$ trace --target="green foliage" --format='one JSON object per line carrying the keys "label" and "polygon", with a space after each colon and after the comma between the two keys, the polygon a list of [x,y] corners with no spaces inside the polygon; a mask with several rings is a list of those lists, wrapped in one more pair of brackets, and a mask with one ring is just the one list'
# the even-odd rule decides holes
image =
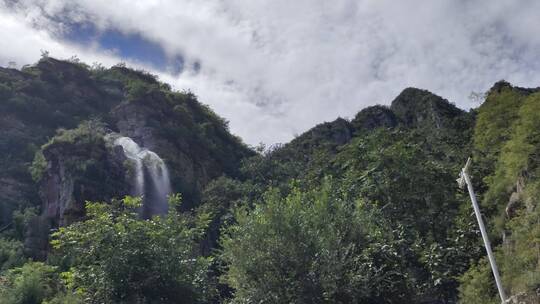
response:
{"label": "green foliage", "polygon": [[[467,196],[456,189],[455,179],[474,143],[473,177],[494,242],[503,281],[510,294],[524,294],[533,300],[539,285],[539,240],[540,159],[540,94],[538,90],[517,88],[500,81],[489,93],[486,101],[476,112],[464,113],[437,95],[409,87],[388,107],[375,107],[360,113],[352,122],[342,119],[319,125],[290,142],[256,154],[228,132],[228,123],[188,91],[176,92],[149,73],[128,68],[123,63],[108,69],[98,64],[89,67],[74,57],[65,62],[45,56],[36,64],[19,70],[0,69],[0,124],[4,133],[0,138],[0,225],[4,230],[0,239],[1,286],[2,300],[15,303],[42,301],[50,303],[105,302],[205,302],[213,300],[215,285],[210,275],[222,274],[221,294],[226,296],[230,287],[234,289],[233,303],[340,303],[352,302],[385,303],[455,301],[458,284],[462,303],[495,302],[497,298],[488,265],[478,258],[484,254]],[[111,153],[103,138],[107,126],[121,129],[131,115],[153,136],[161,157],[166,159],[176,191],[183,191],[184,205],[178,195],[171,198],[171,213],[142,222],[136,211],[141,201],[135,198],[88,204],[88,219],[60,229],[52,240],[55,250],[49,261],[59,268],[31,262],[23,266],[22,240],[26,224],[35,211],[25,207],[38,204],[36,182],[40,181],[48,165],[60,160],[74,182],[75,201],[106,200],[123,192],[123,171],[107,160]],[[212,256],[222,248],[219,261],[213,264]],[[179,214],[176,210],[198,210],[194,213]],[[75,210],[74,219],[81,219],[84,214]],[[334,176],[333,181],[325,181],[324,176]]]}
{"label": "green foliage", "polygon": [[435,159],[423,148],[414,134],[398,131],[389,132],[382,130],[365,137],[358,138],[345,147],[338,155],[334,165],[348,179],[344,181],[350,189],[351,195],[358,195],[369,201],[379,205],[390,218],[398,220],[407,227],[412,227],[423,236],[431,239],[440,240],[445,237],[447,229],[451,226],[458,211],[459,203],[455,196],[455,177],[451,167],[442,162]]}
{"label": "green foliage", "polygon": [[24,234],[27,227],[31,219],[36,216],[38,212],[37,208],[33,207],[29,207],[22,210],[16,210],[13,214],[13,228],[12,233],[14,238],[20,240],[24,240]]}
{"label": "green foliage", "polygon": [[488,170],[493,171],[499,154],[505,141],[509,139],[512,132],[512,125],[517,118],[520,105],[523,98],[524,94],[508,85],[502,85],[499,89],[490,91],[485,102],[478,110],[478,112],[474,134],[474,146],[478,155],[474,160],[481,161],[480,166],[488,168]]}
{"label": "green foliage", "polygon": [[519,109],[521,99],[525,96],[510,86],[504,86],[500,89],[489,93],[485,103],[479,109],[479,113],[477,117],[474,141],[476,149],[488,154],[496,154],[501,148],[501,144],[509,138],[512,130],[511,125],[516,119]]}
{"label": "green foliage", "polygon": [[84,298],[80,295],[75,293],[67,292],[61,292],[57,294],[53,297],[53,298],[47,301],[43,302],[43,304],[72,304],[87,303]]}
{"label": "green foliage", "polygon": [[[76,223],[68,227],[63,227],[53,234],[52,244],[56,254],[64,258],[66,263],[70,266],[68,272],[63,275],[68,278],[68,286],[89,299],[89,303],[133,303],[138,302],[163,303],[175,303],[181,299],[182,303],[204,303],[213,296],[212,284],[208,277],[207,269],[212,259],[197,256],[197,240],[200,239],[208,224],[208,215],[202,214],[195,216],[179,213],[172,207],[166,216],[153,218],[149,220],[140,220],[136,210],[141,202],[139,198],[127,197],[121,201],[113,200],[111,204],[99,203],[87,203],[88,220]],[[174,195],[170,203],[178,205],[179,197]]]}
{"label": "green foliage", "polygon": [[4,238],[0,238],[0,273],[1,273],[8,269],[20,266],[24,263],[23,250],[23,245],[20,241]]}
{"label": "green foliage", "polygon": [[[471,126],[467,116],[462,122],[458,116],[451,123],[457,130],[440,128],[435,132],[420,127],[413,129],[400,128],[390,129],[379,128],[368,133],[361,132],[341,146],[336,138],[346,138],[347,126],[337,122],[320,125],[286,145],[278,147],[244,161],[242,169],[245,180],[242,187],[244,206],[248,206],[260,198],[269,186],[285,194],[295,191],[287,181],[296,179],[296,187],[308,192],[320,187],[324,175],[335,175],[335,183],[340,185],[339,190],[345,201],[363,200],[368,205],[379,210],[378,216],[388,221],[388,225],[393,231],[400,232],[402,241],[408,249],[404,258],[403,273],[407,273],[409,282],[414,285],[411,298],[437,299],[446,301],[456,297],[458,283],[457,279],[481,253],[475,223],[466,196],[457,193],[455,179],[468,150],[462,148],[470,139],[470,134],[461,132]],[[229,187],[234,191],[219,194],[224,197],[238,190],[234,187]],[[223,205],[219,197],[210,199]],[[267,259],[275,250],[269,249]],[[464,201],[469,208],[463,208]]]}
{"label": "green foliage", "polygon": [[32,178],[35,182],[39,182],[43,176],[47,167],[47,162],[41,150],[40,150],[36,152],[34,159],[30,168],[29,167]]}
{"label": "green foliage", "polygon": [[481,259],[478,264],[472,266],[463,276],[460,280],[461,284],[460,291],[460,303],[467,304],[496,304],[500,303],[500,299],[497,293],[497,290],[493,279],[493,275],[486,259]]}
{"label": "green foliage", "polygon": [[331,186],[329,181],[319,190],[304,192],[294,189],[291,194],[283,198],[274,190],[266,193],[263,202],[257,203],[254,210],[239,208],[235,214],[236,224],[227,228],[221,243],[224,249],[221,257],[227,265],[222,279],[234,289],[233,303],[357,303],[361,302],[378,303],[397,303],[411,298],[409,276],[404,270],[404,254],[407,249],[387,222],[381,217],[378,209],[358,201],[350,201],[341,195],[339,190]]}
{"label": "green foliage", "polygon": [[504,253],[501,257],[501,268],[502,280],[505,284],[505,288],[509,291],[511,295],[524,294],[534,297],[535,301],[540,301],[540,295],[538,291],[540,287],[540,208],[536,207],[532,212],[522,211],[507,223],[507,228],[511,236],[510,245],[502,249]]}
{"label": "green foliage", "polygon": [[248,185],[233,179],[223,176],[210,182],[205,189],[202,196],[202,204],[198,208],[199,212],[207,213],[211,215],[212,219],[209,225],[204,239],[201,243],[202,251],[203,255],[211,255],[213,250],[219,247],[218,242],[220,235],[220,230],[229,225],[233,220],[233,210],[235,206],[242,204],[246,196],[249,192]]}
{"label": "green foliage", "polygon": [[539,167],[540,139],[540,93],[535,93],[520,101],[520,108],[510,128],[512,131],[507,137],[505,142],[501,143],[502,148],[499,153],[496,164],[496,168],[493,175],[486,179],[489,188],[484,199],[486,205],[490,205],[498,207],[500,215],[509,197],[520,177],[535,180],[540,176],[536,176]]}
{"label": "green foliage", "polygon": [[4,100],[10,98],[12,94],[12,90],[8,85],[1,83],[0,84],[0,100]]}
{"label": "green foliage", "polygon": [[6,274],[0,277],[0,303],[4,304],[40,304],[54,297],[54,295],[61,291],[63,287],[57,275],[55,267],[50,266],[40,262],[29,262],[20,267],[9,270]]}
{"label": "green foliage", "polygon": [[68,144],[72,144],[76,143],[79,145],[94,145],[99,142],[103,142],[103,137],[105,133],[104,129],[105,127],[101,121],[97,120],[88,120],[80,123],[77,128],[68,130],[64,129],[58,129],[56,136],[52,138],[49,142],[42,147],[42,149],[46,149],[51,146],[57,145]]}
{"label": "green foliage", "polygon": [[[496,85],[479,111],[477,124],[475,128],[475,146],[478,151],[476,165],[480,172],[487,175],[482,186],[484,211],[488,216],[490,226],[497,233],[494,244],[499,244],[499,235],[505,235],[504,243],[495,247],[504,288],[510,296],[523,296],[525,303],[535,303],[540,301],[537,291],[540,287],[540,230],[540,218],[538,204],[539,197],[540,169],[538,156],[540,152],[540,93],[530,90],[515,88],[506,83],[501,83]],[[487,263],[480,263],[468,271],[461,279],[460,295],[464,303],[478,303],[476,299],[496,299],[493,280]]]}
{"label": "green foliage", "polygon": [[26,260],[23,253],[23,249],[24,233],[30,219],[36,215],[36,209],[31,207],[21,210],[15,210],[11,223],[4,227],[4,229],[0,234],[0,274],[10,269],[23,265]]}
{"label": "green foliage", "polygon": [[339,152],[334,161],[334,171],[343,177],[340,181],[343,188],[350,197],[360,197],[365,201],[380,208],[383,216],[391,221],[394,228],[402,227],[406,232],[406,243],[414,250],[414,254],[406,258],[414,266],[418,294],[435,295],[443,300],[455,297],[458,284],[456,278],[468,268],[470,258],[476,257],[478,252],[477,235],[470,232],[471,226],[470,210],[463,212],[461,208],[464,197],[457,194],[455,179],[457,169],[455,164],[439,158],[437,149],[426,143],[420,133],[401,130],[378,130],[369,135],[356,138]]}
{"label": "green foliage", "polygon": [[131,101],[134,101],[143,98],[149,94],[154,90],[156,90],[159,88],[157,86],[138,79],[129,79],[127,82],[126,86],[127,94],[127,99]]}

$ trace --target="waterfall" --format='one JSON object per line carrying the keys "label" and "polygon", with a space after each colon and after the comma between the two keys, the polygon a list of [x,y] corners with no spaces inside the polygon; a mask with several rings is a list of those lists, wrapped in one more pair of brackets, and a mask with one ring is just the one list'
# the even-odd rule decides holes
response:
{"label": "waterfall", "polygon": [[114,144],[122,147],[124,151],[125,156],[134,163],[134,185],[133,194],[137,196],[143,196],[143,201],[142,216],[146,218],[158,214],[163,214],[167,213],[168,207],[168,195],[171,194],[171,188],[168,170],[163,160],[155,153],[145,148],[141,147],[129,137],[119,137],[114,140]]}

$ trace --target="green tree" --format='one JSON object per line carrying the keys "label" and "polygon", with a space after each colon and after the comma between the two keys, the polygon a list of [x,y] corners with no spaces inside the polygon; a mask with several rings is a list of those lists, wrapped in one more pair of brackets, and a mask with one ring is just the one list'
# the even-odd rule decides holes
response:
{"label": "green tree", "polygon": [[11,268],[15,266],[19,266],[24,263],[23,250],[23,245],[20,241],[4,238],[0,238],[0,272]]}
{"label": "green tree", "polygon": [[486,259],[481,259],[478,264],[472,266],[460,279],[461,284],[460,289],[460,303],[467,304],[493,304],[500,303],[494,281],[492,272]]}
{"label": "green tree", "polygon": [[0,304],[40,304],[49,299],[52,299],[55,294],[62,290],[63,286],[57,272],[55,267],[39,262],[29,262],[20,267],[9,270],[5,275],[0,277]]}
{"label": "green tree", "polygon": [[[371,134],[353,139],[347,146],[343,147],[336,157],[333,166],[340,177],[341,186],[350,197],[359,197],[368,203],[378,206],[381,211],[381,215],[390,221],[393,228],[403,227],[406,235],[405,240],[415,253],[406,257],[416,281],[416,294],[423,297],[444,300],[456,298],[458,283],[456,278],[468,268],[471,258],[478,254],[477,234],[470,230],[470,225],[474,219],[470,217],[470,207],[464,196],[459,195],[455,179],[458,171],[455,164],[440,156],[440,148],[433,146],[420,132],[404,130],[376,130]],[[464,209],[463,202],[469,207]]]}
{"label": "green tree", "polygon": [[198,242],[207,226],[209,216],[205,214],[193,216],[175,211],[180,198],[174,195],[170,201],[172,205],[168,214],[162,217],[157,216],[149,220],[141,220],[136,212],[142,201],[138,198],[127,197],[122,200],[113,200],[111,204],[99,203],[87,203],[88,220],[61,228],[53,236],[52,244],[57,255],[62,256],[69,269],[64,275],[67,279],[69,287],[89,298],[88,303],[203,303],[213,295],[213,284],[209,281],[207,270],[212,259],[198,256]]}
{"label": "green tree", "polygon": [[294,189],[287,197],[281,197],[276,190],[271,190],[264,195],[264,199],[251,210],[244,208],[237,209],[235,215],[237,223],[227,228],[221,240],[223,248],[221,257],[226,265],[222,279],[234,289],[233,303],[399,303],[410,298],[410,283],[405,268],[403,255],[407,252],[397,230],[393,231],[374,206],[369,206],[360,201],[349,201],[327,180],[320,189],[304,192]]}

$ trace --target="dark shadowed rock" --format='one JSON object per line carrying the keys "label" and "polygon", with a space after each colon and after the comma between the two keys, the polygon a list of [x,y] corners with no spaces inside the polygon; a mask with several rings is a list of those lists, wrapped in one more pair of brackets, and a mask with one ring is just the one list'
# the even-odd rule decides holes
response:
{"label": "dark shadowed rock", "polygon": [[51,220],[45,216],[36,216],[30,220],[26,228],[25,234],[24,247],[24,254],[36,260],[42,261],[46,259],[49,248],[49,233],[52,226]]}
{"label": "dark shadowed rock", "polygon": [[131,138],[141,146],[154,151],[164,159],[169,169],[174,190],[183,194],[184,208],[191,208],[198,203],[201,191],[213,179],[225,174],[231,176],[236,176],[242,158],[254,154],[236,138],[227,132],[226,126],[215,114],[199,104],[193,95],[183,100],[178,97],[186,97],[179,95],[167,95],[160,92],[152,92],[134,100],[125,100],[112,110],[112,119],[115,125],[115,131]]}
{"label": "dark shadowed rock", "polygon": [[40,195],[42,202],[42,215],[50,219],[53,226],[61,226],[68,225],[73,222],[82,219],[85,213],[85,201],[107,201],[115,197],[121,197],[129,193],[129,183],[126,178],[127,171],[124,167],[125,158],[122,152],[115,148],[107,146],[102,133],[91,133],[96,130],[89,129],[84,131],[78,130],[64,131],[43,148],[43,154],[47,164],[40,181]]}
{"label": "dark shadowed rock", "polygon": [[504,91],[505,89],[514,90],[517,92],[519,92],[524,95],[528,95],[533,93],[540,92],[540,87],[534,88],[526,88],[515,86],[514,86],[510,83],[504,80],[501,80],[497,82],[488,90],[487,94],[498,94]]}
{"label": "dark shadowed rock", "polygon": [[375,106],[367,107],[359,112],[351,122],[351,123],[355,130],[355,132],[359,132],[372,130],[378,128],[392,128],[397,126],[398,120],[394,113],[386,106],[377,105]]}
{"label": "dark shadowed rock", "polygon": [[349,142],[352,137],[352,126],[348,121],[342,118],[339,118],[331,122],[326,122],[318,125],[297,137],[288,144],[284,146],[284,148],[297,147],[303,149],[312,149],[326,146],[329,147],[334,148]]}
{"label": "dark shadowed rock", "polygon": [[464,112],[443,98],[428,91],[415,88],[407,88],[398,95],[392,102],[390,108],[402,124],[408,127],[423,127],[440,129],[450,126],[452,120],[464,113]]}

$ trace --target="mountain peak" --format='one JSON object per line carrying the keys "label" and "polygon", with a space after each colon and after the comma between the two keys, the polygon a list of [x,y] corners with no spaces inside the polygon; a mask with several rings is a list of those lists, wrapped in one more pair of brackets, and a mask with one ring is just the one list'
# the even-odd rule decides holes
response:
{"label": "mountain peak", "polygon": [[357,113],[355,117],[351,122],[355,130],[355,131],[370,130],[375,129],[381,127],[391,128],[397,126],[398,122],[396,115],[388,107],[380,105],[375,105],[363,109]]}
{"label": "mountain peak", "polygon": [[402,91],[392,102],[390,108],[393,112],[404,125],[410,127],[416,127],[427,124],[439,128],[443,127],[445,120],[452,119],[460,115],[465,113],[447,100],[426,90],[409,87]]}

